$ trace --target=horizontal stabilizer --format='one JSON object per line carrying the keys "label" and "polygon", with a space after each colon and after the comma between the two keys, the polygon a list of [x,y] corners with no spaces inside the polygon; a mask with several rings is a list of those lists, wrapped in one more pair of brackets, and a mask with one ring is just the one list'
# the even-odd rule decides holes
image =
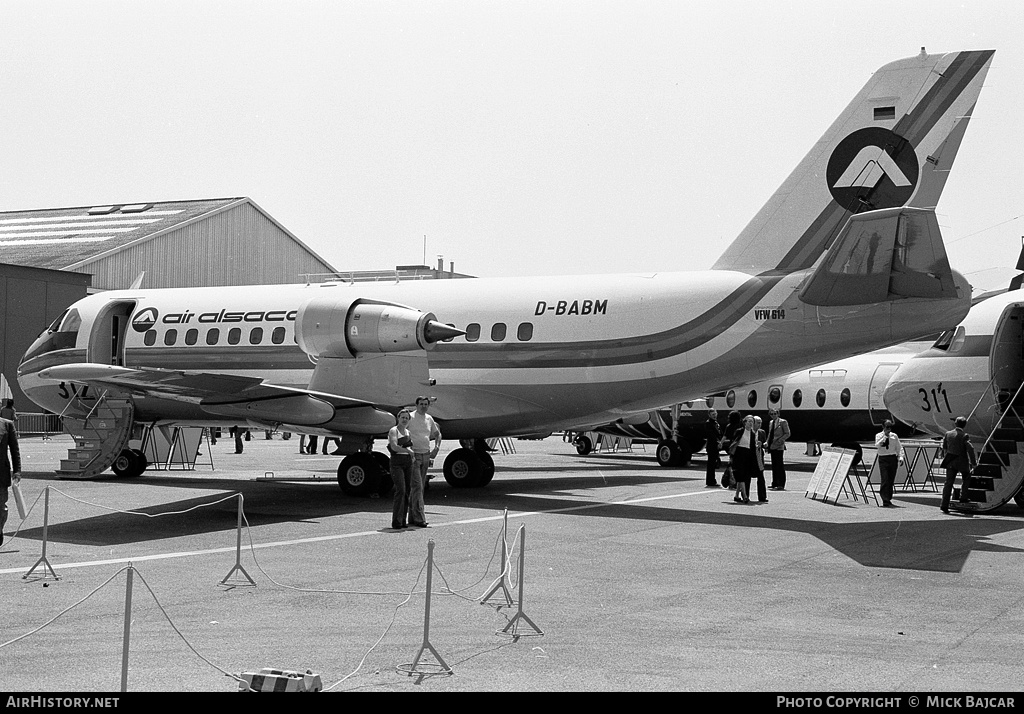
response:
{"label": "horizontal stabilizer", "polygon": [[901,208],[880,210],[859,214],[849,219],[823,261],[808,279],[800,295],[802,302],[820,306],[860,305],[909,298],[952,299],[957,297],[957,288],[944,248],[934,209]]}

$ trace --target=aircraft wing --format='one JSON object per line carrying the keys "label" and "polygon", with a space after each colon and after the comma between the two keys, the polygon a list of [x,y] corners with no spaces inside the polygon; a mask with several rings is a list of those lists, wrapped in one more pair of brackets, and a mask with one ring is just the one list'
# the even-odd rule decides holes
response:
{"label": "aircraft wing", "polygon": [[135,395],[197,404],[211,416],[304,426],[314,426],[340,431],[373,434],[388,430],[395,423],[392,415],[369,402],[339,395],[267,383],[259,378],[208,372],[151,368],[132,368],[92,363],[77,363],[51,367],[41,370],[38,376],[47,381],[64,381],[129,392]]}

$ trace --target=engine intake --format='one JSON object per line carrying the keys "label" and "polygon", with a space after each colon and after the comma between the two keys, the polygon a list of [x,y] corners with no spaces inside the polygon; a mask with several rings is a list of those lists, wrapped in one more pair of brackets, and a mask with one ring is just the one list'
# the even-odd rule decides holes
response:
{"label": "engine intake", "polygon": [[311,299],[301,307],[296,316],[296,335],[299,346],[309,355],[319,357],[354,357],[360,354],[398,352],[432,349],[436,342],[464,334],[465,332],[437,321],[434,314],[426,313],[401,305],[359,298],[326,296]]}

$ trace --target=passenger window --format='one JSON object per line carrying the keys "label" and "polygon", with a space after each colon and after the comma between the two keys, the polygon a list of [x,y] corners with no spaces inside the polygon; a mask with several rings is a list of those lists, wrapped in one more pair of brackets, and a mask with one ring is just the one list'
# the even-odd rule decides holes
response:
{"label": "passenger window", "polygon": [[481,326],[477,323],[472,323],[467,325],[465,339],[469,342],[474,342],[479,340],[481,332]]}
{"label": "passenger window", "polygon": [[848,407],[850,403],[851,399],[851,393],[848,388],[844,388],[841,393],[840,398],[841,405],[844,407]]}
{"label": "passenger window", "polygon": [[168,329],[164,336],[164,343],[167,347],[175,344],[177,337],[177,329]]}
{"label": "passenger window", "polygon": [[770,388],[768,395],[769,402],[772,404],[777,404],[781,399],[781,389],[774,386]]}
{"label": "passenger window", "polygon": [[155,330],[147,330],[144,336],[144,344],[147,346],[151,346],[155,345],[157,334]]}
{"label": "passenger window", "polygon": [[206,345],[214,345],[218,343],[219,339],[219,328],[213,328],[208,331],[206,338]]}
{"label": "passenger window", "polygon": [[732,409],[735,405],[736,396],[734,390],[730,390],[726,396],[726,404],[729,409]]}
{"label": "passenger window", "polygon": [[273,344],[283,344],[285,337],[286,331],[284,327],[276,327],[273,331],[272,336],[272,340]]}
{"label": "passenger window", "polygon": [[823,389],[819,389],[816,395],[816,403],[818,407],[823,407],[826,402],[826,391]]}
{"label": "passenger window", "polygon": [[715,397],[711,396],[710,396],[706,398],[706,404],[708,409],[710,409],[714,407]]}
{"label": "passenger window", "polygon": [[250,332],[249,339],[249,343],[253,345],[257,345],[262,342],[263,334],[263,329],[259,327],[255,327]]}
{"label": "passenger window", "polygon": [[228,343],[232,345],[237,345],[240,341],[241,332],[240,328],[230,328],[228,335]]}
{"label": "passenger window", "polygon": [[792,398],[792,402],[794,407],[800,407],[802,403],[802,390],[796,389],[793,393]]}
{"label": "passenger window", "polygon": [[518,325],[517,336],[518,340],[523,341],[528,341],[532,339],[533,333],[533,323],[525,322]]}
{"label": "passenger window", "polygon": [[194,328],[187,330],[185,337],[185,344],[190,346],[196,344],[198,339],[198,330]]}
{"label": "passenger window", "polygon": [[505,323],[496,323],[492,326],[491,333],[491,341],[498,342],[505,340],[507,329]]}
{"label": "passenger window", "polygon": [[752,408],[756,406],[757,400],[757,395],[756,390],[749,390],[747,397],[748,406]]}

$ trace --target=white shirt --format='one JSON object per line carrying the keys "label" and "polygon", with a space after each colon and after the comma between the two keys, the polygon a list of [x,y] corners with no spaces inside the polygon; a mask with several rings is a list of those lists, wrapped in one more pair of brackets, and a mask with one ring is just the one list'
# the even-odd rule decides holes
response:
{"label": "white shirt", "polygon": [[[901,445],[898,436],[891,430],[887,436],[884,431],[878,434],[875,439],[875,444],[877,448],[877,456],[883,456],[900,455],[901,451]],[[884,444],[888,435],[888,445]]]}
{"label": "white shirt", "polygon": [[409,433],[413,440],[412,450],[416,453],[427,453],[431,451],[431,441],[436,439],[439,443],[441,436],[440,431],[432,417],[428,414],[420,414],[418,411],[413,413],[412,417],[407,428]]}

